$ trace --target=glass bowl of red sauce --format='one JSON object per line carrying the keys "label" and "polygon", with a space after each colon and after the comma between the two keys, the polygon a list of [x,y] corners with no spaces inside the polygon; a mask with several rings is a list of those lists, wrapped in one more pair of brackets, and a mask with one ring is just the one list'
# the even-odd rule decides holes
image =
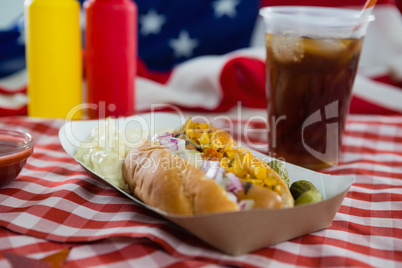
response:
{"label": "glass bowl of red sauce", "polygon": [[18,175],[24,166],[27,160],[33,152],[34,143],[32,135],[23,131],[17,130],[0,129],[0,188],[12,182]]}

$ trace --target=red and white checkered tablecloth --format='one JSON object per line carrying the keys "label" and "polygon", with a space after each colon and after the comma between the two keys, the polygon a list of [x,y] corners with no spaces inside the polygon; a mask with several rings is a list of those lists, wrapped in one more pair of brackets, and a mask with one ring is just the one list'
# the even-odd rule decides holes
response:
{"label": "red and white checkered tablecloth", "polygon": [[[24,117],[0,117],[0,128],[20,128],[29,132],[35,137],[35,150],[17,180],[0,190],[0,267],[12,267],[8,257],[10,253],[32,261],[39,260],[68,248],[70,249],[64,267],[199,267],[221,265],[249,267],[337,266],[370,267],[402,267],[402,116],[349,116],[339,165],[325,171],[326,173],[355,175],[356,179],[329,228],[248,254],[234,257],[219,252],[190,234],[152,212],[138,205],[93,177],[62,149],[58,137],[58,131],[64,120],[54,120],[32,119]],[[263,144],[267,141],[261,138],[258,143]],[[241,119],[238,124],[244,123]]]}

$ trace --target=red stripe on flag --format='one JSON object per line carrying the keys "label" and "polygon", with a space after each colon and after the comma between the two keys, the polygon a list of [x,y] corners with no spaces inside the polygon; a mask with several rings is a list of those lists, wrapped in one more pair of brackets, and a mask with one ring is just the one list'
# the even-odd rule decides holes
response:
{"label": "red stripe on flag", "polygon": [[235,107],[239,100],[243,106],[257,108],[266,108],[267,103],[265,89],[265,64],[262,60],[243,57],[237,57],[228,61],[223,68],[220,78],[220,82],[223,92],[223,99],[220,106],[228,109]]}
{"label": "red stripe on flag", "polygon": [[26,115],[27,113],[27,106],[22,107],[17,109],[10,109],[2,107],[0,107],[0,116],[15,116]]}
{"label": "red stripe on flag", "polygon": [[350,108],[350,113],[355,114],[368,114],[387,115],[400,114],[399,112],[377,105],[371,102],[369,102],[363,99],[356,96],[353,96],[351,101]]}
{"label": "red stripe on flag", "polygon": [[27,90],[26,86],[20,87],[22,88],[10,90],[6,88],[0,84],[0,94],[12,95],[17,94],[26,94],[27,92]]}

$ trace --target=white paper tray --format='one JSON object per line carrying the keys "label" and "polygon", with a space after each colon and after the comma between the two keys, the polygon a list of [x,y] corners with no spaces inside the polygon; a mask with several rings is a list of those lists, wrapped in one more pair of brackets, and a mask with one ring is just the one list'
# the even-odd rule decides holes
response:
{"label": "white paper tray", "polygon": [[[216,248],[226,253],[233,255],[243,254],[329,227],[350,187],[354,181],[354,176],[332,176],[311,171],[291,164],[287,164],[289,175],[290,183],[302,179],[310,181],[320,190],[325,200],[316,204],[299,206],[294,208],[271,210],[256,210],[224,213],[199,216],[184,216],[169,214],[146,205],[142,201],[112,185],[99,175],[90,171],[100,179],[135,202],[140,204],[177,224]],[[167,113],[156,113],[116,119],[120,129],[128,129],[141,127],[157,129],[166,128],[179,128],[188,119],[178,115]],[[86,121],[73,121],[67,122],[59,129],[59,138],[62,146],[69,155],[74,158],[75,152],[81,142],[85,142],[89,137],[92,129],[101,122],[97,120],[88,120]],[[252,152],[255,156],[266,159],[269,157],[253,150]],[[76,161],[85,167],[77,158]]]}

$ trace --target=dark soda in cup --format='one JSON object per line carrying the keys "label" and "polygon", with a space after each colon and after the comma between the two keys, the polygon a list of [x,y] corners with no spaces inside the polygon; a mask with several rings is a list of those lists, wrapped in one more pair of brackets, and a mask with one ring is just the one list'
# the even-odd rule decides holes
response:
{"label": "dark soda in cup", "polygon": [[266,85],[268,101],[268,116],[269,128],[268,132],[269,152],[271,156],[311,169],[320,169],[337,164],[346,118],[348,114],[354,79],[356,74],[361,50],[368,24],[374,17],[370,15],[359,16],[358,11],[333,8],[305,7],[296,7],[270,7],[261,9],[260,13],[266,22]]}
{"label": "dark soda in cup", "polygon": [[[320,169],[337,163],[341,139],[350,102],[352,87],[357,69],[363,38],[355,39],[315,39],[303,37],[276,36],[272,34],[266,34],[267,52],[266,69],[267,77],[267,95],[270,100],[268,106],[268,116],[271,128],[269,132],[270,151],[274,156],[283,158],[289,162],[313,169]],[[325,109],[332,109],[326,113]],[[307,118],[312,118],[309,122]]]}

